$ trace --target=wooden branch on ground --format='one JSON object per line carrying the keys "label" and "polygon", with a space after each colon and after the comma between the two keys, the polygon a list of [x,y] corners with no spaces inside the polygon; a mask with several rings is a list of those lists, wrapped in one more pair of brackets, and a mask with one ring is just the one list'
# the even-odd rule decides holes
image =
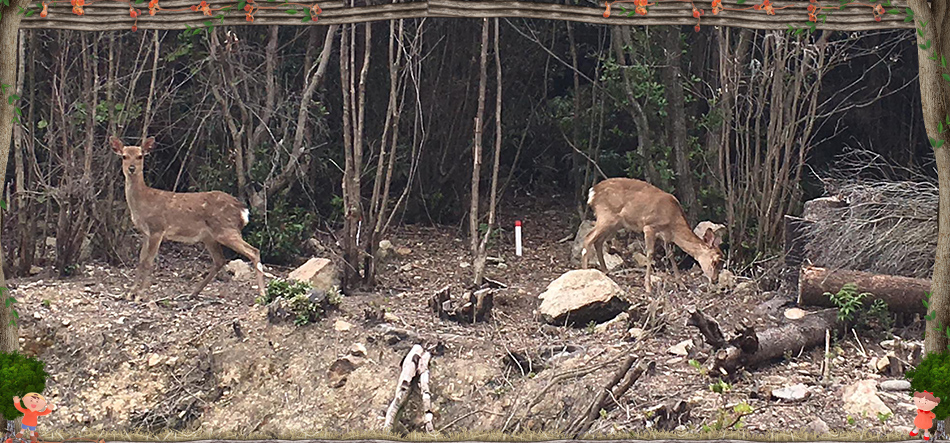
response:
{"label": "wooden branch on ground", "polygon": [[431,433],[432,427],[431,398],[429,394],[429,376],[428,365],[432,355],[420,345],[415,344],[403,360],[402,369],[398,381],[395,395],[387,410],[383,429],[391,429],[398,411],[405,405],[414,377],[419,374],[419,382],[423,397],[423,406],[425,410],[426,431]]}
{"label": "wooden branch on ground", "polygon": [[[191,10],[175,11],[161,11],[155,16],[145,15],[138,17],[138,29],[183,29],[203,26],[205,21],[212,20],[215,25],[277,25],[300,26],[327,25],[432,17],[473,19],[500,17],[559,20],[606,25],[671,25],[692,26],[698,23],[692,15],[692,5],[707,12],[711,10],[712,0],[696,0],[691,3],[666,2],[653,5],[646,16],[626,16],[617,4],[612,15],[604,17],[605,8],[524,1],[479,1],[430,0],[424,1],[343,8],[341,2],[317,2],[323,10],[317,17],[317,22],[301,22],[302,13],[289,14],[283,9],[262,9],[254,12],[254,22],[247,22],[242,11],[235,10],[222,18],[213,18]],[[61,2],[49,4],[49,14],[45,19],[36,14],[22,19],[21,29],[68,29],[90,31],[129,30],[135,22],[128,14],[128,3],[103,1],[87,6],[83,16],[72,14],[69,3]],[[802,28],[808,24],[808,1],[774,1],[775,15],[766,15],[764,11],[750,9],[734,10],[748,7],[733,0],[722,0],[721,5],[729,9],[717,15],[705,14],[700,26],[721,26],[768,30],[787,30],[789,25]],[[905,22],[902,14],[886,14],[877,23],[870,8],[857,6],[844,9],[834,9],[814,24],[817,29],[849,31],[913,28],[914,22]],[[194,1],[170,0],[160,5],[168,9],[181,3],[190,6]],[[213,0],[208,2],[214,9],[225,3],[233,7],[236,1]],[[835,1],[820,1],[815,6],[836,8],[841,4]],[[907,6],[906,0],[893,0],[892,7],[902,10]]]}
{"label": "wooden branch on ground", "polygon": [[707,343],[711,345],[714,349],[719,349],[726,345],[727,343],[721,331],[719,323],[714,319],[706,315],[694,307],[688,308],[689,317],[685,326],[696,326],[705,338]]}
{"label": "wooden branch on ground", "polygon": [[[827,309],[806,315],[802,318],[777,327],[770,328],[758,333],[750,326],[742,325],[736,328],[737,334],[727,345],[720,347],[710,360],[711,375],[716,372],[726,375],[733,375],[741,368],[752,368],[782,357],[788,352],[797,353],[821,344],[826,330],[835,327],[837,309]],[[707,322],[713,320],[697,310],[699,316],[705,317]],[[716,342],[715,338],[706,337],[707,343]]]}
{"label": "wooden branch on ground", "polygon": [[866,291],[874,295],[864,302],[868,307],[874,299],[881,299],[886,302],[891,312],[900,312],[925,314],[923,302],[925,293],[931,290],[931,280],[847,270],[831,270],[826,268],[806,266],[802,268],[799,280],[799,291],[798,304],[825,307],[834,307],[833,303],[825,293],[837,293],[846,283],[853,283],[857,285],[859,294]]}
{"label": "wooden branch on ground", "polygon": [[646,363],[641,361],[637,368],[630,372],[635,356],[629,355],[612,378],[600,392],[581,419],[569,428],[569,432],[575,440],[588,431],[593,424],[600,416],[600,410],[610,410],[611,401],[618,401],[639,378],[645,372],[655,367],[655,362]]}

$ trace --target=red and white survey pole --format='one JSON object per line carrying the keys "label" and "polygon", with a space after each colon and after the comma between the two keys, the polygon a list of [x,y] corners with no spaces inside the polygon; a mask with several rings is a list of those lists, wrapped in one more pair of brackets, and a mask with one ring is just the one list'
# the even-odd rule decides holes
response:
{"label": "red and white survey pole", "polygon": [[522,224],[520,220],[515,220],[515,240],[516,256],[522,256]]}

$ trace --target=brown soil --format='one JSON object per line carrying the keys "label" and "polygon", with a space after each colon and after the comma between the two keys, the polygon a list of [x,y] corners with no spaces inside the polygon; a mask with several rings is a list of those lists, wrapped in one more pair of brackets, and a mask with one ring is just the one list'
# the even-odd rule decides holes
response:
{"label": "brown soil", "polygon": [[[656,362],[656,373],[644,375],[592,428],[592,432],[636,431],[656,427],[654,406],[685,400],[692,410],[675,421],[691,431],[733,422],[735,406],[746,402],[754,411],[735,426],[752,432],[793,431],[820,417],[834,430],[863,430],[882,434],[912,423],[915,412],[908,393],[877,393],[894,413],[893,417],[850,417],[843,409],[841,387],[862,379],[886,379],[869,366],[870,358],[886,353],[877,343],[883,338],[847,337],[833,345],[832,385],[823,388],[819,383],[823,349],[810,350],[773,365],[751,371],[720,395],[709,388],[716,381],[666,349],[700,334],[685,325],[685,306],[696,305],[720,321],[727,335],[742,319],[760,329],[776,324],[777,318],[756,313],[756,306],[781,295],[754,290],[708,293],[697,270],[689,274],[687,290],[663,283],[654,291],[661,302],[655,331],[634,343],[624,326],[601,331],[544,325],[536,317],[537,297],[552,280],[570,269],[571,241],[557,242],[577,229],[561,201],[536,199],[504,209],[498,220],[506,233],[491,244],[490,256],[503,258],[505,265],[489,264],[489,276],[509,286],[496,292],[492,321],[468,326],[439,320],[426,305],[433,293],[448,284],[456,294],[468,287],[472,271],[467,239],[454,227],[405,226],[390,235],[394,246],[411,248],[409,255],[395,255],[381,266],[379,286],[345,297],[339,309],[313,325],[270,324],[265,307],[255,304],[251,283],[218,278],[196,300],[184,295],[209,267],[209,256],[197,247],[168,244],[161,248],[149,304],[124,300],[133,270],[92,263],[80,267],[80,275],[66,279],[34,278],[11,281],[18,302],[21,349],[46,361],[50,376],[46,392],[57,410],[40,420],[40,429],[82,433],[170,427],[233,435],[263,432],[276,436],[295,431],[345,432],[377,429],[394,392],[400,361],[414,341],[412,337],[396,340],[392,327],[410,331],[441,352],[433,358],[431,378],[436,429],[489,431],[510,430],[559,431],[576,419],[612,376],[617,363],[580,377],[560,379],[545,395],[537,396],[558,373],[621,359],[626,351]],[[327,382],[328,367],[355,343],[364,343],[369,354],[341,388],[331,388]],[[650,304],[642,288],[644,274],[627,260],[626,270],[611,275],[634,305]],[[784,403],[759,393],[799,383],[807,384],[813,392],[804,402]],[[523,352],[541,359],[546,366],[526,374],[504,363],[509,352]],[[516,218],[524,221],[524,257],[515,257],[511,232]],[[364,320],[364,311],[383,309],[399,318],[383,325]],[[403,415],[398,429],[415,429],[419,420],[411,410]],[[695,358],[702,361],[710,349],[704,344]],[[290,269],[267,268],[271,272],[284,277]],[[537,403],[526,417],[526,404],[537,398]],[[543,350],[570,349],[561,355]]]}

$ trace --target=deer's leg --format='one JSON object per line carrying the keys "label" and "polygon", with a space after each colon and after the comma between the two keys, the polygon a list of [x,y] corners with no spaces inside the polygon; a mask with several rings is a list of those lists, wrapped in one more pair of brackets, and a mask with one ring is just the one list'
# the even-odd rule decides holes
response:
{"label": "deer's leg", "polygon": [[670,263],[672,270],[672,272],[678,286],[681,282],[681,275],[678,268],[673,252],[673,243],[669,241],[664,240],[664,246],[666,250],[666,255]]}
{"label": "deer's leg", "polygon": [[225,264],[225,258],[220,244],[213,240],[209,239],[204,241],[205,246],[211,255],[213,260],[213,264],[207,276],[198,285],[194,290],[191,297],[197,296],[211,281]]}
{"label": "deer's leg", "polygon": [[644,236],[644,243],[646,251],[646,261],[647,263],[645,279],[645,288],[648,293],[652,292],[652,284],[651,279],[656,233],[654,229],[650,226],[644,226],[643,230]]}
{"label": "deer's leg", "polygon": [[251,260],[253,266],[256,272],[256,276],[259,292],[262,297],[266,296],[264,283],[263,268],[261,263],[259,250],[244,241],[239,232],[235,231],[224,235],[219,238],[217,238],[218,242],[228,247]]}
{"label": "deer's leg", "polygon": [[146,240],[143,240],[143,246],[140,253],[139,274],[139,280],[138,284],[132,293],[137,299],[141,293],[141,290],[150,287],[150,282],[152,269],[154,265],[154,260],[158,252],[159,248],[165,233],[151,233]]}
{"label": "deer's leg", "polygon": [[593,248],[601,265],[604,272],[608,272],[604,261],[602,249],[603,243],[610,233],[608,228],[609,224],[606,220],[598,220],[594,227],[585,237],[583,245],[581,263],[583,269],[588,269],[589,255]]}

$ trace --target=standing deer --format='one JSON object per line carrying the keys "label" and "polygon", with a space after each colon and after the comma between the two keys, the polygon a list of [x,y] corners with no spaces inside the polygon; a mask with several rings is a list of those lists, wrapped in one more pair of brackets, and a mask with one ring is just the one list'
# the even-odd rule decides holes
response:
{"label": "standing deer", "polygon": [[704,273],[712,283],[716,283],[721,269],[723,255],[715,243],[714,231],[708,229],[702,239],[690,229],[683,210],[676,197],[640,180],[624,178],[610,178],[597,184],[589,190],[588,204],[593,210],[596,217],[595,227],[584,238],[581,263],[582,269],[587,269],[591,247],[594,247],[600,266],[607,272],[602,246],[622,227],[630,231],[643,231],[646,250],[647,266],[645,284],[647,292],[651,291],[651,276],[655,241],[657,237],[666,244],[667,255],[672,263],[675,279],[680,280],[679,271],[673,258],[670,243],[674,243],[698,261]]}
{"label": "standing deer", "polygon": [[109,141],[114,152],[122,158],[122,170],[125,177],[125,193],[134,226],[144,235],[133,294],[137,300],[142,289],[148,287],[155,258],[163,239],[190,244],[203,241],[214,262],[209,273],[194,290],[192,297],[196,296],[215,276],[226,263],[221,246],[226,246],[250,259],[256,271],[257,283],[261,296],[265,295],[263,271],[258,250],[243,240],[241,230],[249,221],[249,211],[244,205],[231,195],[218,191],[187,193],[179,193],[160,190],[146,186],[144,179],[143,157],[150,152],[155,142],[154,138],[148,138],[140,146],[127,146],[113,135]]}

